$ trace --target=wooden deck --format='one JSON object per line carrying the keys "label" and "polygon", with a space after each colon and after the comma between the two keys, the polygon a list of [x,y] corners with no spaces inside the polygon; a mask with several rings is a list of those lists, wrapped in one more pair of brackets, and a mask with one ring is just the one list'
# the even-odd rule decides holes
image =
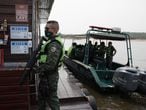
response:
{"label": "wooden deck", "polygon": [[79,81],[71,74],[67,74],[67,73],[64,68],[61,68],[59,72],[59,76],[60,76],[59,80],[58,91],[59,98],[62,99],[66,98],[79,97],[83,96],[82,92],[81,94],[81,89],[75,84]]}
{"label": "wooden deck", "polygon": [[[32,86],[26,84],[25,86],[21,87],[19,85],[18,86],[21,74],[21,72],[24,70],[21,68],[12,68],[14,67],[9,68],[5,68],[5,70],[2,66],[0,69],[0,108],[4,110],[38,110],[37,109],[35,94],[35,91],[34,86],[30,85]],[[59,72],[60,77],[59,79],[58,90],[58,94],[61,106],[61,110],[93,110],[93,105],[94,107],[96,106],[92,99],[92,96],[90,99],[90,96],[86,96],[83,92],[80,86],[78,86],[79,82],[68,70],[66,67],[62,67]],[[49,110],[49,106],[48,109],[46,110]]]}
{"label": "wooden deck", "polygon": [[90,103],[89,105],[88,97],[85,96],[85,95],[81,89],[77,84],[78,84],[78,80],[71,74],[67,74],[67,73],[66,69],[62,68],[60,70],[60,74],[59,74],[60,76],[58,88],[58,93],[61,105],[61,110],[92,110]]}

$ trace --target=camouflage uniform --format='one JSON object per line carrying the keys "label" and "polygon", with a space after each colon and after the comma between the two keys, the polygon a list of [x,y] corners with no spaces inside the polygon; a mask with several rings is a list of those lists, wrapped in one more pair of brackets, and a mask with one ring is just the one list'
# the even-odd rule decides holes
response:
{"label": "camouflage uniform", "polygon": [[[106,50],[106,67],[110,69],[112,68],[112,65],[113,57],[116,53],[116,49],[111,45],[107,47]],[[111,44],[113,43],[108,42]]]}
{"label": "camouflage uniform", "polygon": [[38,100],[39,110],[46,110],[46,103],[47,101],[49,105],[52,110],[60,110],[60,106],[59,99],[57,93],[59,74],[58,73],[58,65],[62,55],[62,46],[58,41],[54,40],[54,41],[49,43],[46,47],[45,49],[45,53],[47,56],[47,58],[46,63],[40,63],[39,70],[40,68],[40,76],[39,74],[40,80],[38,94]]}
{"label": "camouflage uniform", "polygon": [[106,51],[106,47],[104,42],[101,42],[101,43],[98,48],[98,52],[96,53],[98,53],[98,57],[100,57],[104,59]]}

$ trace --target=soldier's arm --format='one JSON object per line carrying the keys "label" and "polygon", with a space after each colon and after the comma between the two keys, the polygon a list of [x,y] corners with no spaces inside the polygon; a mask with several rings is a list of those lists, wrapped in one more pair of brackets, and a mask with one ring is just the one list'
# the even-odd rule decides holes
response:
{"label": "soldier's arm", "polygon": [[113,46],[113,57],[115,55],[117,51],[116,50]]}

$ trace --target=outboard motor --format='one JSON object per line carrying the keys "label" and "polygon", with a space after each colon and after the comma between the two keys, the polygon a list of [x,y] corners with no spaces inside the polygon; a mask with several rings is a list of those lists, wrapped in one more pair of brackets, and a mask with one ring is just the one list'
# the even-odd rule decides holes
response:
{"label": "outboard motor", "polygon": [[136,91],[138,87],[139,75],[139,70],[135,68],[129,67],[119,67],[121,68],[117,68],[114,74],[113,78],[113,82],[117,88],[118,87],[121,91],[126,92],[131,92]]}
{"label": "outboard motor", "polygon": [[144,72],[143,70],[141,71],[140,72],[139,85],[138,86],[139,92],[141,92],[145,94],[146,94],[146,69]]}

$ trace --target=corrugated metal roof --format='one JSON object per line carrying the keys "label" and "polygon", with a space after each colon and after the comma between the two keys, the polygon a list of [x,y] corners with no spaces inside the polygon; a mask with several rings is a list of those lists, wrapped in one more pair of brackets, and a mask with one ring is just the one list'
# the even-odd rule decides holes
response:
{"label": "corrugated metal roof", "polygon": [[38,3],[39,3],[38,6],[39,15],[40,23],[46,23],[46,22],[48,19],[53,5],[54,1],[55,0],[39,0]]}

